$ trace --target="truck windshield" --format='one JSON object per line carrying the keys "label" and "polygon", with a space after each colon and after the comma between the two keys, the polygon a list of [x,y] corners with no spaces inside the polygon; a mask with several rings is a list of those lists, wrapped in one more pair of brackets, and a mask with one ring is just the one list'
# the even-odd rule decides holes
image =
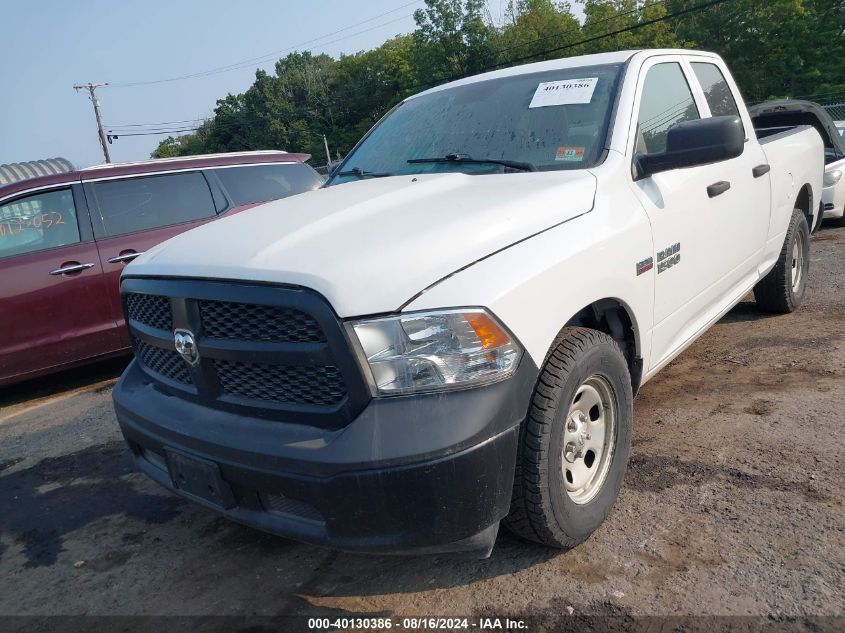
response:
{"label": "truck windshield", "polygon": [[480,81],[436,91],[406,100],[385,117],[347,158],[328,184],[394,175],[449,172],[461,172],[473,174],[514,173],[537,170],[582,169],[594,165],[599,159],[603,149],[621,66],[617,64],[561,69]]}

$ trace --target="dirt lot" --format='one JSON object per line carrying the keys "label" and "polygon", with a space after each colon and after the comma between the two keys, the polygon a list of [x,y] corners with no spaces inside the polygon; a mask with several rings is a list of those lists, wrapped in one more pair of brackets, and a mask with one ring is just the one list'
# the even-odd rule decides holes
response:
{"label": "dirt lot", "polygon": [[823,229],[813,240],[809,300],[797,314],[777,317],[761,316],[745,301],[641,391],[637,401],[633,457],[618,504],[603,527],[585,544],[567,553],[549,551],[501,533],[492,557],[487,561],[350,555],[269,536],[229,522],[167,493],[134,471],[117,429],[109,392],[122,363],[110,363],[0,392],[0,614],[143,614],[476,615],[761,615],[769,617],[845,615],[845,247],[845,229]]}

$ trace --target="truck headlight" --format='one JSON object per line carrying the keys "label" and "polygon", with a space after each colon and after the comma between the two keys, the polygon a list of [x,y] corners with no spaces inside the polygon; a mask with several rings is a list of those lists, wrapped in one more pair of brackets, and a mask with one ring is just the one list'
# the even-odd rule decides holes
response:
{"label": "truck headlight", "polygon": [[360,343],[370,369],[378,395],[392,395],[463,388],[489,383],[506,378],[514,373],[523,350],[494,317],[482,309],[468,308],[403,314],[352,322],[351,327]]}
{"label": "truck headlight", "polygon": [[823,186],[826,187],[831,186],[839,182],[842,176],[842,170],[835,169],[825,173],[823,179]]}

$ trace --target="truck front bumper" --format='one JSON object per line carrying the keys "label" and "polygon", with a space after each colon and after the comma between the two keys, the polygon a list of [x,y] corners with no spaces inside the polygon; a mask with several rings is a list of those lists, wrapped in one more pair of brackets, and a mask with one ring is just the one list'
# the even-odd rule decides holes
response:
{"label": "truck front bumper", "polygon": [[461,552],[482,557],[490,554],[500,521],[509,511],[520,422],[526,413],[538,371],[526,354],[514,377],[480,388],[444,393],[373,399],[357,418],[341,429],[325,429],[255,418],[200,406],[160,391],[133,360],[113,391],[118,422],[139,469],[166,488],[247,525],[282,536],[346,550],[393,553]]}

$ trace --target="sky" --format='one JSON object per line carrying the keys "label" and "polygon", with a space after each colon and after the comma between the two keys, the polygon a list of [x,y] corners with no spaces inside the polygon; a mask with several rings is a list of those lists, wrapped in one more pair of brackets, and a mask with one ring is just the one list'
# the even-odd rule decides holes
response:
{"label": "sky", "polygon": [[[374,48],[391,37],[414,30],[413,11],[425,3],[406,0],[240,0],[146,0],[142,3],[89,0],[69,3],[63,0],[34,0],[27,2],[4,1],[0,46],[4,95],[0,102],[0,164],[61,156],[82,167],[103,162],[92,105],[86,93],[74,91],[73,84],[104,81],[112,84],[97,91],[104,123],[107,127],[191,120],[211,116],[217,98],[248,89],[257,67],[272,71],[275,60],[293,50],[310,50],[335,56]],[[164,136],[120,137],[109,146],[113,162],[146,159]],[[263,56],[267,59],[197,78],[133,86],[121,85],[166,79],[218,69]],[[499,22],[507,0],[487,0],[492,19]]]}

